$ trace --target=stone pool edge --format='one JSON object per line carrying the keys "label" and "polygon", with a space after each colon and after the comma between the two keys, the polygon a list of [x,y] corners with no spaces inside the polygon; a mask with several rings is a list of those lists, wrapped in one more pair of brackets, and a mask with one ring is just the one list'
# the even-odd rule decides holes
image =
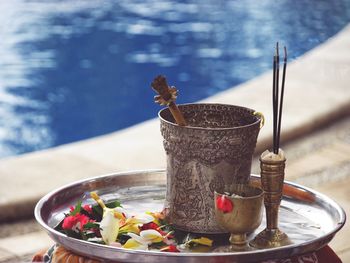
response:
{"label": "stone pool edge", "polygon": [[[2,182],[0,186],[0,210],[0,221],[6,221],[33,216],[33,208],[38,199],[50,191],[67,183],[97,175],[129,170],[164,168],[166,164],[159,127],[159,123],[156,118],[117,132],[45,150],[0,160],[0,171]],[[350,24],[330,39],[289,64],[287,72],[284,111],[282,127],[282,138],[284,142],[301,136],[334,121],[339,118],[350,114],[350,53],[347,49],[350,45]],[[256,152],[259,153],[271,145],[272,130],[271,117],[271,83],[272,73],[268,72],[247,82],[208,98],[204,102],[235,104],[243,105],[264,113],[267,118],[266,123],[259,137]]]}

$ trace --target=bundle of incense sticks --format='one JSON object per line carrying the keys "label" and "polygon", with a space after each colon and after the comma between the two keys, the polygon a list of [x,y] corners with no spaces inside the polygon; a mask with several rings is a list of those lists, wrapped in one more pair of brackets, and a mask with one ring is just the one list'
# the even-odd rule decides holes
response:
{"label": "bundle of incense sticks", "polygon": [[273,106],[273,153],[278,154],[280,142],[281,123],[282,117],[283,100],[284,94],[285,78],[286,74],[287,58],[287,50],[284,46],[284,60],[282,77],[282,81],[281,90],[279,90],[279,66],[280,68],[279,45],[277,41],[276,46],[275,54],[273,58],[273,92],[272,96]]}

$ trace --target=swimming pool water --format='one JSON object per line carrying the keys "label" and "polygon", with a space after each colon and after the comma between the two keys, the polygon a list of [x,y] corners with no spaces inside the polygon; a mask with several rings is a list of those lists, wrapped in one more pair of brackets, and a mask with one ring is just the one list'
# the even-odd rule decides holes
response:
{"label": "swimming pool water", "polygon": [[169,1],[145,0],[141,1],[121,0],[99,1],[95,0],[77,1],[34,1],[15,0],[0,2],[0,110],[0,158],[63,144],[115,131],[156,116],[160,107],[153,103],[154,92],[150,88],[151,81],[158,74],[166,75],[171,85],[175,85],[180,90],[179,103],[197,101],[250,79],[271,68],[273,50],[276,40],[288,47],[290,60],[294,59],[331,37],[350,21],[350,0],[327,1],[321,0],[241,1],[237,0]]}

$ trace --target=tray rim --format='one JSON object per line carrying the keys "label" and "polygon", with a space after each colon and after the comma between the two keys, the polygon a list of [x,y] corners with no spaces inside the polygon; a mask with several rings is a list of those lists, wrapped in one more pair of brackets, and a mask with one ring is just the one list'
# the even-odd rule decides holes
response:
{"label": "tray rim", "polygon": [[[41,198],[37,203],[34,210],[35,219],[48,233],[48,234],[56,243],[60,243],[59,238],[56,238],[55,235],[59,237],[90,246],[100,247],[104,249],[115,249],[115,251],[120,253],[150,256],[169,257],[175,257],[179,258],[188,257],[193,257],[204,258],[212,256],[213,257],[225,257],[243,255],[241,256],[252,254],[251,251],[235,252],[214,252],[208,253],[198,252],[200,253],[186,252],[178,253],[154,251],[136,250],[131,250],[92,243],[87,241],[77,239],[66,236],[66,235],[55,230],[47,224],[46,224],[41,216],[41,209],[46,201],[55,194],[60,192],[65,189],[79,185],[85,182],[111,177],[125,176],[139,174],[166,173],[166,169],[141,169],[137,170],[124,171],[113,173],[109,173],[83,179],[70,183],[64,185],[51,191]],[[287,246],[260,250],[254,250],[254,255],[264,254],[267,252],[274,253],[281,252],[287,248],[292,250],[296,248],[307,247],[317,242],[323,243],[317,248],[321,248],[329,243],[340,229],[345,225],[346,219],[346,214],[344,209],[335,201],[329,197],[317,191],[299,184],[287,181],[283,183],[299,189],[310,192],[315,198],[330,204],[338,213],[339,219],[335,228],[321,236],[301,244],[292,244]],[[250,175],[256,178],[260,178],[260,176],[255,174]]]}

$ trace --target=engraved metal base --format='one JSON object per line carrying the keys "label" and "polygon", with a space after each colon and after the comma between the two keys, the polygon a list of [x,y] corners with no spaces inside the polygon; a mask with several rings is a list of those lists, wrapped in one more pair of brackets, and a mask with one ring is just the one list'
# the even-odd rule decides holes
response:
{"label": "engraved metal base", "polygon": [[283,232],[278,229],[265,229],[256,236],[250,243],[250,245],[256,248],[262,249],[278,247],[284,246],[292,244],[292,243],[288,236]]}

